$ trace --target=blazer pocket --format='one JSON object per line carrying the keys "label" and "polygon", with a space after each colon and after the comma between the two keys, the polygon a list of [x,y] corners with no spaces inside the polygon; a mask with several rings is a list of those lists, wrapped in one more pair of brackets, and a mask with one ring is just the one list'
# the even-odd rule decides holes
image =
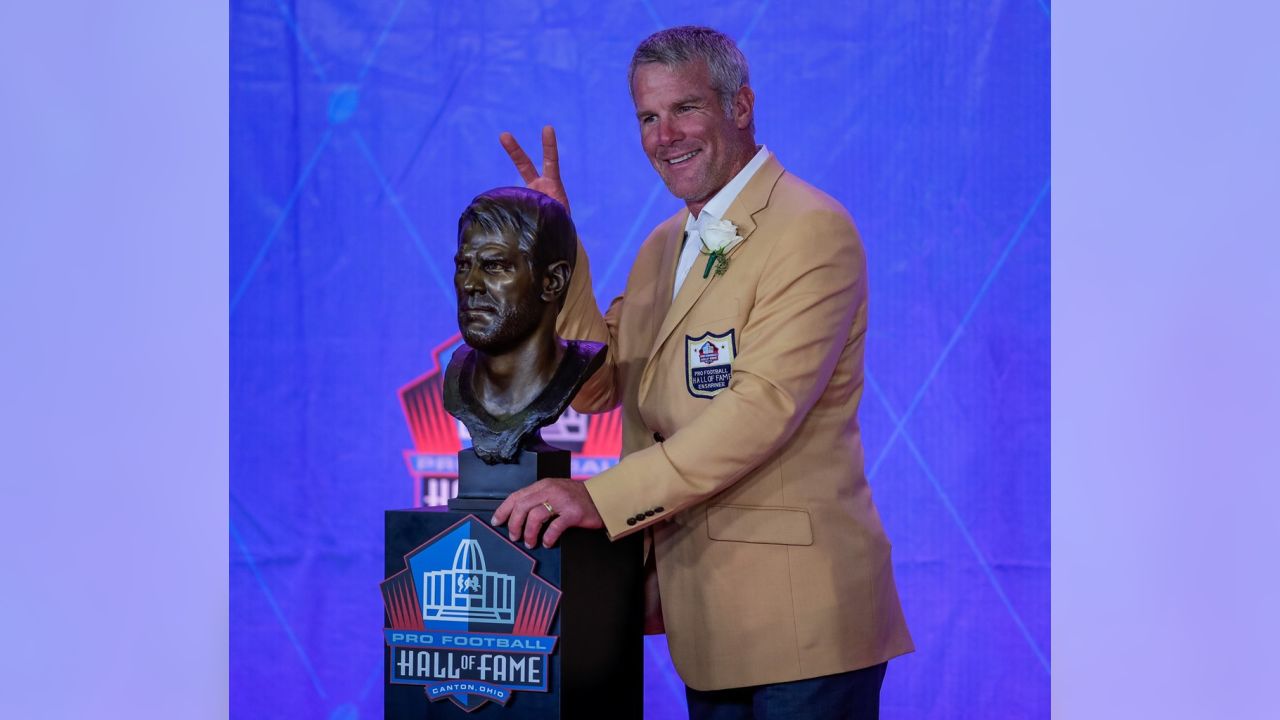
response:
{"label": "blazer pocket", "polygon": [[712,505],[707,508],[707,533],[711,540],[788,545],[812,545],[813,541],[810,517],[806,510],[797,508],[749,506],[737,505]]}

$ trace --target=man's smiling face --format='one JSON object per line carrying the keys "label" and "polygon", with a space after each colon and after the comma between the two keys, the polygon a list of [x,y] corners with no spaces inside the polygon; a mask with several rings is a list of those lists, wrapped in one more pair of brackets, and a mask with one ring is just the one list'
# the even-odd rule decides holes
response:
{"label": "man's smiling face", "polygon": [[753,98],[749,88],[742,88],[734,99],[731,117],[727,117],[721,101],[713,87],[706,61],[698,60],[671,67],[656,63],[643,64],[636,68],[632,81],[632,90],[644,151],[672,194],[684,201],[695,214],[748,162],[756,150],[748,128],[750,124]]}

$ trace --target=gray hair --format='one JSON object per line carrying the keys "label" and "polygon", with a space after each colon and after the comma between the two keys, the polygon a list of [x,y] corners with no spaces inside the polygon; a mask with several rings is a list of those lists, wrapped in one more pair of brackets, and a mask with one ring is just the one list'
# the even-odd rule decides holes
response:
{"label": "gray hair", "polygon": [[634,90],[632,84],[636,70],[642,64],[657,63],[669,68],[704,59],[709,70],[712,87],[718,95],[725,115],[731,117],[733,99],[740,88],[749,85],[749,73],[746,57],[731,38],[712,28],[697,26],[679,26],[658,31],[641,42],[634,52],[628,71],[628,83],[634,101]]}

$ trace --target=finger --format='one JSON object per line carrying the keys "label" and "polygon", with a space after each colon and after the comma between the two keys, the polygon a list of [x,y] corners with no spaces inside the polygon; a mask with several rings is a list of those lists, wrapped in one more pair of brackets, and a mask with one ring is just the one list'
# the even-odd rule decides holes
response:
{"label": "finger", "polygon": [[539,176],[536,168],[532,162],[511,133],[505,132],[500,135],[500,141],[525,183],[527,184],[537,180]]}
{"label": "finger", "polygon": [[558,148],[554,128],[547,124],[542,131],[543,159],[543,175],[559,182],[560,174],[558,155]]}
{"label": "finger", "polygon": [[494,513],[490,520],[491,526],[501,526],[506,522],[514,506],[513,495],[509,495],[502,503]]}
{"label": "finger", "polygon": [[514,542],[521,538],[523,534],[525,525],[530,507],[519,497],[513,495],[510,499],[514,499],[512,510],[506,524],[508,529],[509,539]]}
{"label": "finger", "polygon": [[539,535],[543,526],[550,515],[546,508],[541,502],[532,506],[527,515],[524,528],[524,542],[526,547],[531,548],[537,544]]}
{"label": "finger", "polygon": [[553,547],[565,530],[572,526],[572,523],[564,517],[560,516],[555,518],[548,526],[543,536],[543,546],[548,548]]}

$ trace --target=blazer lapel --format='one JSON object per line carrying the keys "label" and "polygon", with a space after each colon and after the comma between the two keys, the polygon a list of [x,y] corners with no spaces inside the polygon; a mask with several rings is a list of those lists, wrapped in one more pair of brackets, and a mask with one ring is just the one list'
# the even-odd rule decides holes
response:
{"label": "blazer lapel", "polygon": [[672,302],[675,268],[683,243],[684,229],[689,213],[685,211],[680,214],[673,228],[666,238],[659,268],[659,274],[654,286],[656,294],[652,303],[652,312],[649,318],[649,338],[655,337],[663,317],[669,312]]}
{"label": "blazer lapel", "polygon": [[[643,400],[652,382],[654,360],[662,348],[702,295],[716,278],[714,271],[704,278],[705,262],[699,259],[689,271],[678,293],[670,305],[654,338],[654,342],[640,380],[638,397]],[[784,169],[772,154],[747,184],[726,212],[725,218],[736,225],[742,240],[727,253],[726,257],[731,257],[750,237],[756,229],[755,215],[767,207],[770,194]],[[663,257],[663,276],[659,292],[665,292],[664,298],[670,298],[674,284],[674,267],[680,248],[684,225],[683,221],[678,224],[674,243],[669,242]],[[662,297],[656,299],[654,306],[655,310],[665,307]]]}

